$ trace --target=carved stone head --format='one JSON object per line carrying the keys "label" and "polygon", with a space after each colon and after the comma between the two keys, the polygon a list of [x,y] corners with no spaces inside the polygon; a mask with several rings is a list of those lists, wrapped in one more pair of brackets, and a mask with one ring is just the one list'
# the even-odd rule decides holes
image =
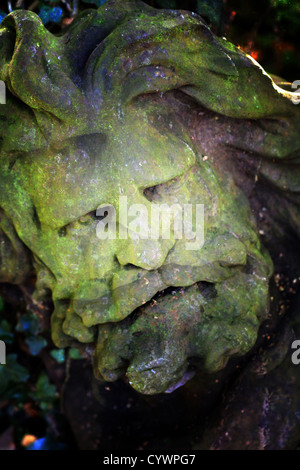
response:
{"label": "carved stone head", "polygon": [[[263,246],[255,218],[258,208],[250,193],[262,181],[285,197],[287,216],[299,231],[299,213],[293,204],[299,196],[299,110],[292,100],[293,95],[280,89],[255,61],[224,39],[216,38],[198,15],[186,11],[156,10],[138,1],[111,1],[97,10],[88,10],[81,14],[61,36],[53,36],[34,13],[18,11],[6,16],[0,28],[0,78],[7,86],[7,104],[0,106],[0,178],[1,236],[0,281],[22,283],[34,271],[37,276],[35,297],[39,300],[51,295],[54,306],[51,323],[53,341],[59,347],[78,346],[93,354],[95,374],[112,381],[126,374],[131,385],[140,392],[150,394],[171,390],[188,379],[197,365],[211,372],[222,369],[230,357],[247,353],[255,343],[259,326],[268,314],[268,285],[272,270],[272,260]],[[176,231],[176,216],[164,210],[159,221],[153,219],[156,207],[190,207],[181,238]],[[151,216],[152,227],[164,226],[157,236],[150,236],[148,230]]]}

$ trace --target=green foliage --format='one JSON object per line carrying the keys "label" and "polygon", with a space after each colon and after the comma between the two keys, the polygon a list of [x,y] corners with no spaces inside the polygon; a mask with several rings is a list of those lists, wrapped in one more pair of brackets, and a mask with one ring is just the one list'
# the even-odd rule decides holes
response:
{"label": "green foliage", "polygon": [[84,4],[85,3],[89,4],[93,4],[97,7],[99,7],[103,5],[107,0],[82,0]]}
{"label": "green foliage", "polygon": [[63,349],[55,349],[51,351],[50,354],[58,363],[64,363],[65,359],[65,350]]}
{"label": "green foliage", "polygon": [[39,11],[39,15],[41,19],[45,25],[51,22],[55,23],[60,24],[63,18],[63,9],[59,7],[42,6]]}
{"label": "green foliage", "polygon": [[47,342],[43,337],[39,336],[35,337],[30,337],[25,340],[26,343],[29,348],[31,354],[35,356],[35,355],[39,354],[42,349],[47,346]]}
{"label": "green foliage", "polygon": [[33,396],[43,410],[45,410],[53,407],[53,402],[57,397],[57,393],[55,385],[50,384],[49,378],[44,371],[42,372],[37,380],[35,392],[34,391]]}
{"label": "green foliage", "polygon": [[10,344],[12,343],[14,338],[14,334],[10,325],[5,319],[4,319],[0,321],[0,340],[4,341],[6,344]]}
{"label": "green foliage", "polygon": [[29,374],[26,368],[20,365],[17,361],[17,354],[8,354],[6,358],[6,365],[0,365],[0,394],[2,395],[6,392],[11,391],[15,385],[19,383],[25,382],[29,379]]}
{"label": "green foliage", "polygon": [[70,348],[69,351],[69,357],[74,360],[84,359],[83,358],[83,357],[78,349],[74,348]]}
{"label": "green foliage", "polygon": [[273,6],[276,10],[276,13],[277,21],[286,21],[292,24],[296,24],[300,27],[300,3],[296,0],[273,0]]}
{"label": "green foliage", "polygon": [[273,6],[277,8],[277,7],[282,6],[288,6],[290,2],[290,0],[272,0],[272,2]]}
{"label": "green foliage", "polygon": [[[66,358],[66,350],[64,349],[55,349],[50,352],[50,355],[59,363],[64,363]],[[69,358],[73,360],[79,360],[84,358],[78,349],[74,348],[69,348],[68,353],[67,353]]]}
{"label": "green foliage", "polygon": [[19,424],[15,417],[19,413],[23,413],[27,406],[34,406],[39,412],[40,416],[46,418],[48,413],[55,408],[58,396],[56,386],[51,384],[41,360],[38,356],[42,349],[48,346],[46,339],[40,335],[40,326],[37,316],[32,312],[27,312],[23,314],[11,312],[7,315],[7,309],[11,307],[3,305],[5,304],[0,296],[0,340],[4,341],[7,347],[6,364],[0,365],[0,396],[4,403],[10,403],[6,409],[12,426],[17,425],[16,434],[21,441],[25,431],[19,431]]}
{"label": "green foliage", "polygon": [[0,10],[0,23],[2,20],[6,15],[6,13],[2,10]]}
{"label": "green foliage", "polygon": [[47,346],[47,341],[43,337],[39,335],[40,329],[37,316],[31,312],[24,315],[20,316],[18,323],[16,326],[16,331],[25,334],[25,342],[29,348],[30,354],[35,355],[39,354],[42,349]]}
{"label": "green foliage", "polygon": [[209,22],[217,27],[219,27],[221,23],[222,12],[223,8],[223,4],[222,0],[197,0],[197,5],[196,10],[199,15],[204,17],[204,18],[208,19]]}
{"label": "green foliage", "polygon": [[[10,311],[11,322],[4,318],[7,308],[3,308],[3,303],[0,297],[0,307],[2,311],[0,315],[0,339],[6,343],[7,349],[6,364],[0,365],[0,393],[2,408],[0,404],[0,418],[3,417],[8,427],[14,428],[14,443],[18,448],[22,448],[21,442],[25,434],[31,434],[29,427],[32,415],[33,423],[37,416],[42,430],[45,429],[46,435],[37,440],[30,448],[34,450],[49,450],[66,448],[66,443],[57,441],[57,437],[51,427],[56,418],[59,404],[57,386],[51,383],[39,354],[42,348],[47,347],[47,340],[40,335],[40,328],[36,316],[31,312],[20,315],[17,323],[13,320],[14,316]],[[58,362],[64,362],[65,351],[53,349],[51,356],[57,358]]]}
{"label": "green foliage", "polygon": [[33,313],[29,313],[21,316],[16,327],[16,331],[21,332],[27,334],[33,335],[37,334],[38,330],[39,330],[37,317]]}

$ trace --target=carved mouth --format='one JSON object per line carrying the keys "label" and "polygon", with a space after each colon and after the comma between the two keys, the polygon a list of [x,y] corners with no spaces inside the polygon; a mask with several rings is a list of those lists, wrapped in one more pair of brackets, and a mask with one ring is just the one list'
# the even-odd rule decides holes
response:
{"label": "carved mouth", "polygon": [[[153,282],[153,280],[159,276],[158,271],[148,271],[140,270],[142,275],[147,276],[147,284],[148,290],[145,290],[143,285],[145,278],[139,279],[136,283],[126,284],[122,287],[121,291],[114,292],[115,296],[114,298],[110,292],[103,296],[91,299],[58,299],[54,300],[55,309],[52,318],[52,324],[56,323],[58,328],[62,331],[62,344],[59,338],[55,337],[57,343],[65,347],[72,337],[81,343],[91,343],[95,341],[97,330],[105,329],[118,328],[123,330],[132,326],[144,312],[150,310],[160,303],[164,299],[168,299],[172,301],[177,298],[184,296],[188,289],[195,286],[204,298],[208,300],[216,295],[216,290],[213,283],[205,282],[197,282],[189,286],[169,286],[161,289],[162,283]],[[133,334],[133,338],[137,338],[141,332],[137,331]],[[137,288],[137,292],[133,295],[131,290]],[[101,285],[98,280],[95,280],[97,286]],[[96,287],[91,283],[91,291]],[[116,298],[120,300],[118,303],[114,302]],[[152,278],[152,285],[148,280]],[[104,289],[108,290],[106,284]]]}
{"label": "carved mouth", "polygon": [[[168,287],[157,293],[145,304],[137,308],[121,322],[112,324],[99,325],[98,350],[95,359],[95,375],[100,375],[110,382],[126,375],[130,384],[141,392],[148,394],[157,393],[157,384],[160,383],[161,391],[170,392],[183,385],[194,376],[195,368],[191,364],[184,345],[193,330],[193,324],[198,323],[201,316],[200,300],[208,302],[216,297],[217,293],[214,283],[198,282],[191,286],[181,287]],[[190,300],[194,298],[194,306]],[[195,303],[198,295],[198,304]],[[170,358],[168,351],[170,345]],[[135,364],[135,357],[138,358]],[[136,385],[137,383],[146,385]]]}
{"label": "carved mouth", "polygon": [[97,279],[83,281],[63,314],[56,310],[53,316],[53,329],[59,341],[62,332],[63,341],[70,341],[72,337],[83,343],[96,343],[94,358],[95,375],[109,381],[114,381],[125,375],[133,388],[144,394],[152,394],[170,391],[183,384],[192,374],[190,359],[196,360],[208,372],[215,372],[224,368],[230,356],[247,354],[256,341],[258,328],[267,311],[268,289],[268,266],[258,255],[245,257],[245,250],[241,250],[234,258],[231,250],[227,257],[220,257],[205,258],[205,253],[210,255],[210,250],[224,245],[214,243],[203,250],[196,260],[197,252],[190,259],[190,265],[179,265],[180,259],[172,259],[157,270],[148,271],[131,265],[112,276],[111,280]]}
{"label": "carved mouth", "polygon": [[142,306],[148,306],[150,302],[155,303],[158,299],[194,285],[201,286],[218,284],[248,268],[249,258],[245,245],[229,232],[208,240],[200,252],[187,253],[180,244],[180,239],[177,243],[177,250],[170,252],[164,264],[157,269],[146,270],[133,265],[125,265],[118,271],[112,274],[109,279],[94,279],[82,281],[79,285],[71,301],[69,308],[74,315],[80,318],[84,328],[90,328],[109,323],[118,323],[123,321]]}
{"label": "carved mouth", "polygon": [[[137,308],[121,322],[98,326],[98,337],[95,358],[95,373],[110,381],[116,380],[126,375],[131,386],[143,394],[150,394],[171,391],[182,384],[192,376],[191,361],[195,357],[200,365],[208,372],[215,372],[225,367],[229,358],[234,355],[242,355],[248,352],[255,343],[260,320],[266,311],[267,301],[267,281],[242,272],[219,284],[201,281],[187,287],[169,287],[155,294],[148,302]],[[251,291],[251,285],[258,292]]]}
{"label": "carved mouth", "polygon": [[210,297],[215,294],[214,283],[199,281],[187,286],[165,286],[161,279],[158,271],[147,272],[143,272],[142,276],[148,276],[136,281],[119,287],[103,296],[92,300],[82,299],[74,299],[72,307],[76,314],[80,316],[85,326],[89,328],[96,325],[100,325],[108,323],[117,323],[126,321],[131,324],[139,314],[141,307],[145,308],[149,306],[154,305],[162,298],[166,296],[174,296],[178,293],[183,294],[185,290],[196,284],[205,297]]}
{"label": "carved mouth", "polygon": [[[142,302],[140,296],[138,306],[134,308],[120,321],[99,322],[90,327],[85,326],[77,313],[68,308],[68,313],[60,317],[58,310],[54,313],[52,326],[55,333],[54,338],[61,348],[60,337],[69,342],[73,337],[82,343],[96,343],[94,358],[95,375],[109,381],[114,381],[125,375],[133,388],[144,394],[154,394],[172,390],[181,385],[192,376],[191,358],[197,359],[207,372],[214,372],[223,368],[232,355],[242,355],[249,351],[256,341],[258,327],[267,310],[267,279],[240,270],[231,277],[219,283],[200,281],[188,286],[170,286],[157,291],[146,302]],[[98,300],[91,301],[94,316]],[[86,308],[86,304],[82,304],[82,308]]]}
{"label": "carved mouth", "polygon": [[[100,281],[95,280],[94,284],[91,284],[91,291],[94,295],[92,299],[87,298],[86,291],[84,293],[83,298],[80,298],[80,292],[77,292],[71,307],[76,314],[80,316],[85,326],[90,327],[112,322],[117,323],[123,320],[129,316],[138,308],[152,300],[155,296],[169,289],[163,281],[158,270],[148,271],[137,268],[133,268],[128,270],[123,270],[113,276],[110,290],[108,286]],[[101,294],[95,298],[95,290]]]}
{"label": "carved mouth", "polygon": [[142,315],[144,310],[153,307],[158,304],[160,300],[167,297],[175,299],[178,296],[183,296],[187,290],[195,286],[207,301],[214,298],[217,294],[215,284],[203,281],[200,281],[195,283],[190,286],[170,286],[162,290],[157,292],[151,299],[144,303],[143,303],[131,312],[121,323],[128,326],[132,324]]}

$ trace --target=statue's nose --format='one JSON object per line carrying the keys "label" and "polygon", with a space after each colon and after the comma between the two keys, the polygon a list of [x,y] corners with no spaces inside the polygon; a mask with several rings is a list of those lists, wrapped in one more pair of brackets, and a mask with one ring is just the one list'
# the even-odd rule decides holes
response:
{"label": "statue's nose", "polygon": [[140,195],[139,191],[134,190],[126,198],[126,205],[119,205],[119,211],[120,215],[119,222],[119,235],[122,234],[119,246],[116,255],[118,262],[123,266],[128,264],[148,270],[158,269],[164,262],[169,252],[175,244],[174,235],[172,231],[169,216],[165,213],[160,211],[159,206],[153,204],[144,197]]}
{"label": "statue's nose", "polygon": [[119,262],[122,266],[129,264],[148,270],[157,269],[163,264],[169,252],[174,245],[174,239],[160,239],[156,240],[150,239],[138,239],[138,240],[129,238],[123,242],[116,256]]}
{"label": "statue's nose", "polygon": [[[157,229],[160,225],[159,219],[151,218],[153,215],[151,203],[144,198],[140,198],[135,194],[134,204],[130,205],[131,201],[129,198],[128,211],[128,218],[121,220],[123,229],[125,228],[125,235],[119,246],[116,256],[119,263],[123,266],[129,264],[148,270],[158,269],[163,264],[169,252],[174,245],[174,237],[171,230],[162,234],[159,229],[155,236],[153,232],[153,221]],[[138,210],[139,217],[135,223],[130,222],[130,211],[132,208]]]}

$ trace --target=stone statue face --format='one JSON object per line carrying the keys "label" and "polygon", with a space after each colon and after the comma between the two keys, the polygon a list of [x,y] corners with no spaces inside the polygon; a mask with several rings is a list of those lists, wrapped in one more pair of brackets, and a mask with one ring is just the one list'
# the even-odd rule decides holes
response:
{"label": "stone statue face", "polygon": [[[244,354],[254,345],[259,325],[267,311],[268,280],[271,262],[262,252],[255,226],[247,200],[232,182],[217,173],[207,157],[195,152],[178,132],[165,134],[160,131],[163,126],[176,127],[176,123],[161,115],[159,108],[152,112],[153,125],[144,105],[139,110],[129,109],[114,133],[108,136],[94,135],[71,140],[60,146],[17,161],[13,170],[18,196],[15,209],[29,225],[23,228],[28,238],[27,245],[34,254],[38,289],[51,289],[55,308],[52,318],[52,336],[58,346],[70,345],[73,339],[85,344],[97,344],[96,367],[109,380],[116,379],[127,370],[129,380],[136,389],[145,393],[153,393],[163,391],[178,382],[188,369],[189,358],[203,358],[208,371],[220,370],[232,354]],[[102,240],[97,237],[97,207],[114,205],[119,220],[119,195],[127,198],[127,205],[142,204],[151,215],[151,206],[159,204],[204,205],[204,245],[194,249],[187,249],[188,238],[174,239],[173,228],[168,238],[138,238],[138,230],[126,239],[119,238]],[[128,225],[135,219],[128,214]],[[36,235],[30,240],[31,232]]]}
{"label": "stone statue face", "polygon": [[[51,320],[53,341],[59,347],[82,344],[93,350],[95,373],[109,380],[115,380],[126,373],[129,381],[136,390],[149,394],[171,390],[191,376],[190,366],[201,360],[209,372],[224,368],[230,356],[246,354],[255,343],[259,326],[268,313],[268,283],[272,270],[272,262],[261,244],[253,215],[246,197],[229,175],[218,171],[210,158],[193,145],[190,131],[168,107],[164,96],[152,98],[150,93],[142,95],[122,108],[107,105],[101,115],[102,127],[93,129],[96,105],[91,104],[91,131],[87,130],[86,118],[82,116],[84,132],[74,132],[77,117],[67,123],[67,130],[64,137],[65,125],[55,121],[49,131],[57,130],[57,141],[54,132],[48,145],[17,153],[6,151],[2,158],[1,184],[4,189],[1,206],[13,225],[18,237],[30,250],[37,277],[36,294],[40,299],[49,291],[55,304]],[[156,239],[142,237],[130,224],[135,217],[124,218],[124,207],[120,205],[120,196],[126,198],[127,208],[139,203],[148,211],[139,214],[139,225],[149,224],[146,214],[150,215],[153,207],[162,204],[183,206],[188,203],[194,208],[201,204],[204,208],[204,241],[195,249],[187,248],[190,241],[183,235],[181,239],[174,237],[174,220],[169,236]],[[116,210],[117,229],[127,230],[127,238],[100,239],[97,231],[107,206]],[[104,211],[101,218],[97,209],[100,205]],[[39,114],[39,127],[44,128]],[[196,223],[194,213],[193,230]]]}

